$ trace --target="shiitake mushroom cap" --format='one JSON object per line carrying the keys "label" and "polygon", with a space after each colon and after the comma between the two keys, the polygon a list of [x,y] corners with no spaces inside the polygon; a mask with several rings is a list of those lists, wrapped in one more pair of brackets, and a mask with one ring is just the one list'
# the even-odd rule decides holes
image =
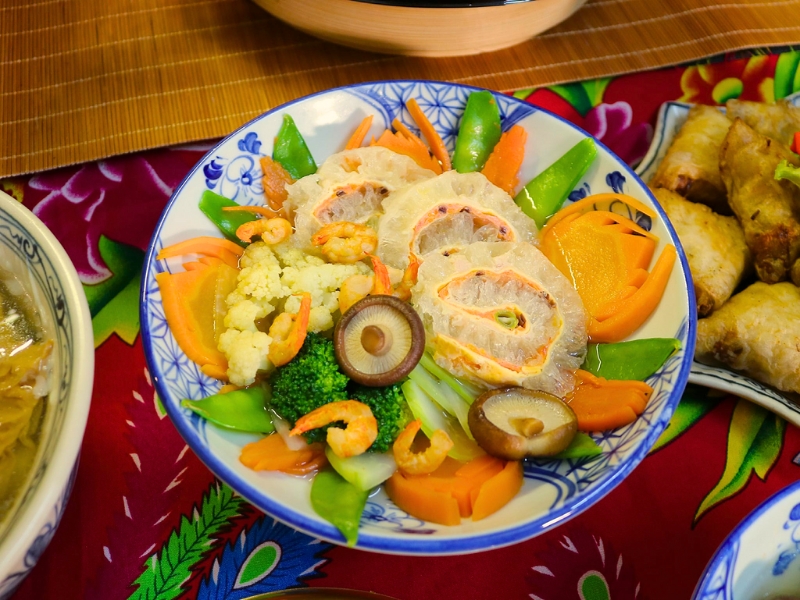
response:
{"label": "shiitake mushroom cap", "polygon": [[556,396],[545,392],[512,386],[490,390],[479,396],[471,406],[468,415],[468,424],[477,443],[489,454],[507,460],[518,460],[528,457],[542,457],[555,455],[567,448],[577,432],[577,419],[571,408]]}
{"label": "shiitake mushroom cap", "polygon": [[[379,387],[387,386],[402,380],[417,364],[422,356],[425,346],[425,333],[421,319],[410,304],[396,297],[387,295],[370,295],[357,302],[347,310],[336,325],[333,338],[335,355],[342,371],[353,380],[366,386]],[[348,347],[352,350],[355,344],[371,346],[371,351],[364,349],[364,354],[373,356],[377,361],[389,353],[387,345],[398,344],[405,333],[411,334],[408,349],[400,361],[390,369],[378,372],[368,372],[373,369],[359,368],[354,357],[348,354]],[[399,332],[391,330],[392,322],[396,324],[398,318],[408,324],[408,332]],[[370,323],[354,332],[354,324],[363,325],[363,320],[358,318],[366,313],[370,315]],[[385,317],[378,323],[373,323],[384,310]],[[358,340],[352,337],[358,334]]]}

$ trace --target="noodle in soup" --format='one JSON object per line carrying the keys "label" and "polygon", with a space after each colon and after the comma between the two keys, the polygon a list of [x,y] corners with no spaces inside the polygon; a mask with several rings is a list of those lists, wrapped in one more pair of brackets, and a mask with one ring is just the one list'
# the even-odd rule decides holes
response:
{"label": "noodle in soup", "polygon": [[9,272],[0,269],[0,521],[5,517],[24,483],[35,459],[46,403],[45,398],[48,392],[48,368],[53,342],[48,339],[33,301],[18,279]]}

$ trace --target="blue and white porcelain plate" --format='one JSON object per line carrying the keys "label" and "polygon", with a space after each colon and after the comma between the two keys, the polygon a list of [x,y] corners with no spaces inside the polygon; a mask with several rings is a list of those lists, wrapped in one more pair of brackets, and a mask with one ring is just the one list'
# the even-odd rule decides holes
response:
{"label": "blue and white porcelain plate", "polygon": [[[218,390],[220,383],[203,375],[182,353],[167,326],[155,274],[180,268],[180,260],[157,261],[155,257],[161,247],[198,235],[220,235],[197,207],[202,191],[210,189],[246,204],[263,203],[259,156],[268,155],[284,114],[291,114],[318,162],[341,149],[356,126],[369,114],[375,115],[370,135],[377,135],[397,118],[414,128],[404,104],[415,97],[452,152],[459,120],[468,96],[475,88],[438,82],[395,81],[364,84],[327,91],[292,102],[260,116],[220,142],[196,165],[175,192],[156,229],[146,259],[141,306],[143,338],[148,364],[167,413],[189,445],[217,476],[259,508],[295,528],[335,543],[344,543],[336,529],[313,512],[309,499],[310,481],[278,473],[253,472],[238,462],[241,446],[258,438],[215,428],[180,406],[181,398],[200,398]],[[572,201],[589,193],[624,192],[653,207],[659,216],[651,229],[660,239],[657,255],[667,242],[676,245],[679,255],[663,299],[655,313],[635,334],[636,338],[677,337],[682,347],[649,382],[655,391],[645,413],[632,425],[594,436],[604,453],[591,459],[530,461],[526,466],[524,488],[506,507],[479,522],[464,520],[460,526],[448,527],[417,520],[397,508],[380,489],[371,496],[362,518],[357,548],[396,554],[437,555],[467,553],[499,547],[528,539],[580,513],[608,493],[642,460],[666,426],[685,388],[694,348],[696,318],[686,260],[674,231],[647,189],[626,164],[598,142],[598,158],[571,196]],[[521,179],[527,182],[588,134],[564,120],[517,99],[496,94],[505,130],[517,122],[529,132]]]}
{"label": "blue and white porcelain plate", "polygon": [[[737,372],[722,367],[693,362],[689,378],[689,382],[732,394],[749,400],[779,415],[800,428],[800,396],[780,391]],[[647,153],[635,171],[644,182],[650,182],[678,131],[686,121],[691,104],[679,102],[667,102],[660,107],[652,143]],[[800,106],[800,92],[786,98],[795,106]]]}
{"label": "blue and white porcelain plate", "polygon": [[800,598],[800,482],[796,482],[770,497],[746,517],[729,535],[720,546],[706,568],[693,595],[693,600],[749,600],[759,598]]}

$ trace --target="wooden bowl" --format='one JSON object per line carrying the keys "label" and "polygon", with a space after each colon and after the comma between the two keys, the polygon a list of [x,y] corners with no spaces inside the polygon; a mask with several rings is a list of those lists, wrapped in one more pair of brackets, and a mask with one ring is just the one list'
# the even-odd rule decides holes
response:
{"label": "wooden bowl", "polygon": [[282,21],[313,36],[339,44],[363,50],[383,53],[433,57],[472,55],[497,50],[518,44],[565,20],[584,4],[587,0],[529,0],[487,5],[455,6],[403,6],[356,0],[254,0],[257,4]]}

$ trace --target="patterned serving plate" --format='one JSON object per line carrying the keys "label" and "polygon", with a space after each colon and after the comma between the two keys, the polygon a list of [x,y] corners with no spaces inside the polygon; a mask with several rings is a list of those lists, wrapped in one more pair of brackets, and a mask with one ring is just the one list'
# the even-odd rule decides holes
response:
{"label": "patterned serving plate", "polygon": [[800,482],[796,482],[770,497],[746,517],[729,535],[720,546],[707,566],[694,592],[693,600],[748,600],[758,598],[795,598],[800,592]]}
{"label": "patterned serving plate", "polygon": [[[779,415],[800,428],[800,396],[780,391],[737,372],[722,367],[707,365],[694,360],[689,377],[689,382],[736,395],[761,406]],[[652,143],[647,153],[635,171],[644,182],[649,182],[663,159],[675,136],[686,120],[691,104],[679,102],[666,102],[660,107]],[[800,93],[795,93],[787,98],[794,106],[800,106]]]}
{"label": "patterned serving plate", "polygon": [[[187,443],[220,479],[261,509],[293,527],[335,543],[343,543],[336,529],[313,512],[309,498],[310,481],[276,473],[255,473],[238,462],[240,448],[257,437],[217,429],[179,405],[182,398],[199,398],[217,391],[219,383],[204,376],[181,352],[167,326],[155,274],[180,268],[180,260],[156,261],[160,248],[195,235],[219,235],[197,207],[201,193],[208,188],[248,205],[263,202],[258,156],[271,153],[271,142],[285,113],[291,114],[318,161],[341,149],[348,135],[367,114],[375,114],[371,135],[389,126],[395,117],[413,127],[404,103],[415,97],[451,151],[466,98],[475,88],[436,82],[396,81],[365,84],[327,91],[286,104],[250,122],[215,146],[194,168],[175,191],[158,224],[146,257],[141,306],[143,341],[148,364],[168,414]],[[447,527],[418,520],[398,509],[381,490],[371,495],[362,518],[358,548],[389,553],[431,555],[457,554],[484,550],[518,542],[536,535],[585,510],[615,487],[645,456],[667,424],[685,387],[694,347],[696,319],[686,260],[673,229],[645,186],[623,162],[599,143],[597,160],[571,196],[574,201],[588,193],[622,191],[653,207],[660,216],[652,226],[662,246],[671,241],[680,253],[661,305],[635,337],[677,337],[683,346],[649,382],[655,391],[645,413],[630,426],[594,435],[604,454],[591,459],[530,461],[526,466],[523,490],[506,507],[483,520]],[[505,129],[518,122],[530,132],[521,178],[527,181],[588,134],[560,118],[514,98],[496,94]]]}
{"label": "patterned serving plate", "polygon": [[53,337],[54,347],[50,392],[47,402],[40,446],[32,470],[24,487],[0,528],[0,600],[8,598],[34,566],[54,535],[66,505],[77,471],[78,457],[88,416],[93,384],[94,350],[90,315],[86,298],[74,267],[59,242],[40,220],[7,194],[0,192],[0,266],[7,269],[16,267],[15,273],[28,273],[30,293],[41,300],[39,307]]}

